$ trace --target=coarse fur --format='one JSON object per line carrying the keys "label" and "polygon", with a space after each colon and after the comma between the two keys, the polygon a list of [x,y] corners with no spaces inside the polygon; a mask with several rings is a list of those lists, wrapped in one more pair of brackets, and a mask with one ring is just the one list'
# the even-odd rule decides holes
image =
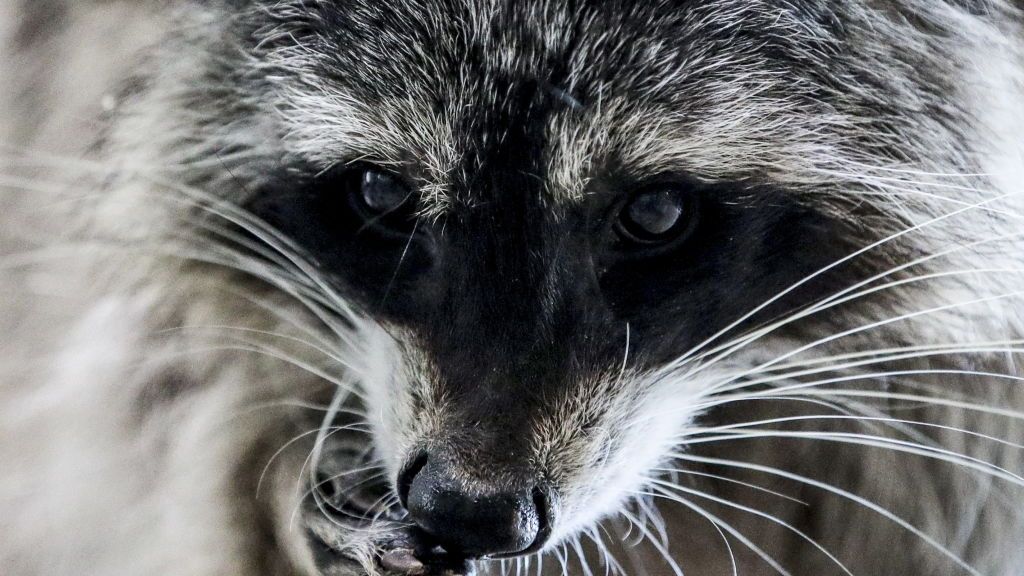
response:
{"label": "coarse fur", "polygon": [[[460,489],[482,496],[540,481],[550,495],[550,540],[539,554],[443,569],[548,574],[951,574],[1024,576],[1024,376],[1018,371],[1024,345],[1024,15],[1012,0],[663,0],[658,1],[350,0],[3,0],[0,4],[0,190],[0,572],[13,575],[274,574],[358,576],[403,572],[383,557],[411,528],[401,514],[402,471],[423,454],[446,463]],[[608,221],[630,192],[669,181],[699,198],[700,220],[684,246],[639,257],[616,243]],[[399,238],[369,230],[347,215],[336,175],[361,164],[387,168],[416,195],[416,226]],[[384,483],[373,521],[343,522],[332,516],[322,474],[352,488]]]}

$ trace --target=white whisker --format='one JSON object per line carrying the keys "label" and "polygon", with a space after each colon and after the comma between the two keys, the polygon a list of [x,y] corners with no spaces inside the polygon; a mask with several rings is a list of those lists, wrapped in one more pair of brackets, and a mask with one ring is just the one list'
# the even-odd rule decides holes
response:
{"label": "white whisker", "polygon": [[776,517],[757,509],[714,496],[701,491],[673,484],[655,480],[654,484],[664,490],[655,489],[666,497],[674,500],[679,497],[670,491],[676,491],[706,499],[728,507],[743,511],[766,519],[785,528],[810,544],[825,555],[848,576],[853,576],[843,563],[824,547],[800,530]]}
{"label": "white whisker", "polygon": [[855,503],[875,512],[898,525],[920,539],[974,576],[983,576],[975,568],[941,544],[934,538],[887,509],[867,499],[837,487],[797,474],[768,466],[726,459],[706,457],[683,453],[675,453],[673,456],[681,460],[739,468],[773,475],[809,485],[831,493]]}

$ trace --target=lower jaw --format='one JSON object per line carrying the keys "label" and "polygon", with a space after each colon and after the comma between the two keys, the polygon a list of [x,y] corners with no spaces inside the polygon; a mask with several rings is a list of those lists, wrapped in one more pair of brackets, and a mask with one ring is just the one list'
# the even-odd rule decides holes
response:
{"label": "lower jaw", "polygon": [[353,479],[356,490],[336,495],[330,500],[319,498],[304,505],[304,517],[309,544],[320,573],[343,576],[364,576],[368,573],[380,573],[387,576],[470,576],[473,572],[473,565],[465,556],[449,553],[425,532],[404,519],[405,514],[395,509],[381,509],[378,504],[390,486],[365,481],[374,478],[369,470],[366,477]]}
{"label": "lower jaw", "polygon": [[[344,534],[336,534],[334,546],[316,530],[307,531],[315,562],[320,573],[341,576],[365,576],[370,570],[367,564],[371,563],[374,570],[388,576],[471,576],[474,572],[473,564],[466,558],[448,553],[432,542],[428,536],[415,527],[389,523],[384,525],[353,527],[350,542],[345,542]],[[333,524],[334,529],[342,531],[346,528]],[[352,540],[359,540],[357,544],[351,545]]]}

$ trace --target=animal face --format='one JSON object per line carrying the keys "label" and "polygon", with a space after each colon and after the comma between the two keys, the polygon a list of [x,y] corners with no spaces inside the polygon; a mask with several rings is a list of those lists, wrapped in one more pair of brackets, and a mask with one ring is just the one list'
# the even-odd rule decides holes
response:
{"label": "animal face", "polygon": [[[298,252],[305,284],[288,292],[321,306],[320,317],[345,316],[340,355],[358,386],[375,457],[383,463],[392,499],[359,497],[355,515],[380,514],[446,549],[453,559],[510,557],[543,550],[591,526],[636,496],[698,419],[712,419],[729,392],[782,352],[823,351],[830,337],[895,310],[904,290],[870,290],[845,298],[872,280],[898,281],[909,273],[906,263],[956,234],[947,228],[910,236],[904,232],[940,211],[933,205],[901,202],[916,189],[883,167],[903,163],[969,171],[967,112],[956,107],[921,107],[921,93],[935,100],[953,88],[931,65],[936,52],[892,50],[888,9],[795,2],[312,2],[236,3],[225,20],[217,10],[187,15],[206,33],[183,37],[208,52],[181,64],[171,57],[129,119],[175,117],[163,149],[185,159],[184,180],[256,215],[268,228],[255,236]],[[895,348],[911,338],[882,321],[870,338]],[[313,532],[327,541],[338,528],[322,521]],[[329,464],[327,474],[342,477],[341,466]],[[126,121],[121,131],[146,132]]]}
{"label": "animal face", "polygon": [[13,0],[0,5],[0,42],[14,50],[0,62],[0,128],[23,153],[0,149],[0,340],[0,500],[0,566],[15,574],[319,574],[325,576],[448,576],[507,571],[590,575],[598,553],[611,574],[1011,574],[1023,564],[1020,492],[1022,284],[1024,13],[1013,0],[192,0],[137,2]]}
{"label": "animal face", "polygon": [[[830,50],[828,22],[792,8],[766,12],[755,6],[724,6],[508,4],[287,4],[269,9],[277,21],[261,29],[259,50],[286,133],[289,164],[249,204],[255,212],[298,243],[365,320],[360,367],[380,455],[388,465],[399,497],[415,522],[449,549],[472,557],[513,555],[538,550],[615,510],[672,449],[677,435],[700,411],[712,371],[680,377],[680,368],[714,336],[737,321],[761,322],[828,292],[843,276],[833,273],[778,298],[787,288],[836,260],[872,236],[851,222],[855,212],[830,198],[822,152],[838,149],[843,135],[829,132],[830,124],[841,124],[814,84],[811,49]],[[820,41],[786,33],[797,26],[822,32]]]}

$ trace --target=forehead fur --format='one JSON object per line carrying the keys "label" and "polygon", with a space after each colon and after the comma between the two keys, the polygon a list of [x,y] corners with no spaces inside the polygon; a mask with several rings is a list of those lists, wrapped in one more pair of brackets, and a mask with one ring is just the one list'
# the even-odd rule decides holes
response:
{"label": "forehead fur", "polygon": [[[719,0],[698,2],[510,2],[499,0],[428,1],[395,3],[333,2],[279,3],[269,9],[274,23],[260,28],[260,59],[272,68],[279,108],[290,130],[287,141],[292,151],[322,168],[357,159],[404,166],[421,187],[428,210],[438,214],[454,203],[473,201],[466,183],[493,158],[519,157],[518,170],[541,178],[549,198],[562,201],[581,198],[591,179],[617,170],[636,180],[663,172],[685,172],[709,179],[760,179],[788,185],[814,185],[843,179],[844,163],[864,159],[865,151],[894,159],[915,155],[913,137],[904,130],[897,142],[889,118],[907,118],[907,111],[880,105],[879,93],[890,92],[885,100],[899,103],[897,86],[884,85],[870,75],[871,67],[903,62],[911,73],[927,74],[927,66],[912,72],[913,46],[900,58],[892,54],[857,54],[858,46],[870,44],[858,35],[888,33],[874,14],[872,31],[858,30],[855,23],[866,14],[841,13],[842,3]],[[945,114],[940,112],[927,121],[942,131]],[[527,143],[528,154],[510,149]]]}

